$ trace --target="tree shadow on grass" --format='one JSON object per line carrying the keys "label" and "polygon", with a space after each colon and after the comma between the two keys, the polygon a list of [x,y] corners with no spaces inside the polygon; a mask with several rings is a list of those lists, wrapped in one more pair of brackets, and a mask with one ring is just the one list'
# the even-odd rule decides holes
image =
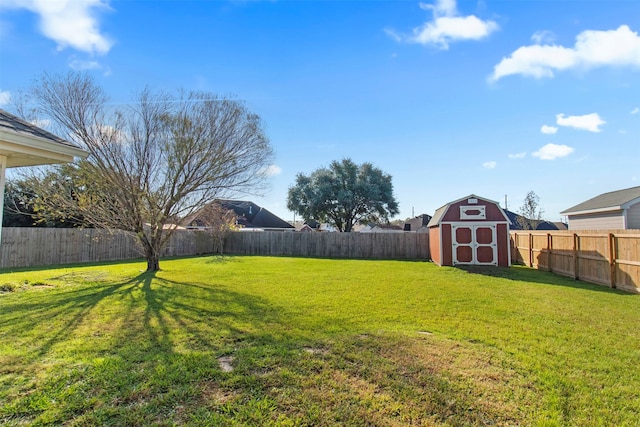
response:
{"label": "tree shadow on grass", "polygon": [[515,281],[534,283],[551,286],[560,286],[591,291],[609,293],[628,296],[633,294],[611,288],[605,285],[594,284],[559,275],[551,272],[543,271],[522,266],[503,267],[489,266],[481,266],[469,265],[467,266],[456,266],[456,268],[467,273],[492,277]]}
{"label": "tree shadow on grass", "polygon": [[[175,410],[176,400],[189,399],[188,395],[199,395],[198,385],[204,381],[225,379],[218,360],[221,355],[249,348],[289,346],[294,344],[274,332],[283,323],[278,310],[259,297],[205,284],[172,281],[158,277],[153,273],[143,273],[129,280],[115,283],[70,286],[39,291],[29,291],[28,298],[4,300],[0,312],[0,336],[6,342],[10,337],[14,341],[6,346],[8,353],[0,358],[0,374],[9,374],[0,380],[0,396],[10,393],[12,398],[0,405],[0,423],[9,419],[21,419],[27,422],[37,421],[40,414],[46,411],[55,423],[61,423],[107,402],[121,414],[115,418],[128,425],[127,417],[132,414],[138,419],[132,423],[160,423],[166,411]],[[64,398],[54,393],[71,387],[75,392],[66,392]],[[91,423],[103,424],[93,412]],[[56,409],[50,402],[59,402]]]}
{"label": "tree shadow on grass", "polygon": [[[81,286],[71,286],[43,291],[29,291],[29,297],[4,303],[0,315],[0,336],[5,340],[15,342],[22,363],[38,363],[44,357],[50,357],[57,352],[82,358],[107,354],[118,354],[123,349],[136,353],[153,350],[172,353],[177,345],[182,350],[196,349],[200,351],[224,352],[242,336],[262,336],[280,323],[277,310],[269,306],[268,302],[257,297],[203,284],[184,282],[179,283],[156,277],[155,273],[143,273],[129,280],[115,283],[99,283]],[[64,344],[71,341],[75,343],[71,346]]]}
{"label": "tree shadow on grass", "polygon": [[102,301],[109,298],[119,291],[134,283],[135,279],[130,281],[116,284],[99,284],[79,289],[52,290],[48,292],[42,292],[37,295],[32,294],[27,301],[10,304],[4,307],[2,317],[5,324],[2,331],[9,337],[29,337],[22,344],[30,349],[28,359],[36,360],[49,352],[55,344],[68,340],[76,329],[80,327],[96,306]]}
{"label": "tree shadow on grass", "polygon": [[[15,366],[25,375],[38,373],[39,377],[13,394],[7,406],[0,405],[0,420],[33,423],[101,425],[137,425],[190,424],[196,415],[201,416],[205,425],[224,425],[226,421],[249,425],[261,425],[279,413],[284,421],[301,419],[300,424],[323,424],[317,414],[344,424],[391,424],[397,411],[408,411],[417,418],[439,412],[441,421],[455,412],[460,414],[460,424],[473,422],[466,404],[454,405],[447,404],[450,385],[446,377],[423,370],[417,361],[404,362],[409,372],[399,371],[394,359],[401,359],[402,351],[385,355],[399,345],[395,339],[387,340],[361,335],[347,339],[314,334],[311,330],[290,328],[296,317],[264,298],[230,289],[222,284],[169,280],[156,273],[143,273],[129,280],[113,283],[82,285],[47,290],[24,301],[3,305],[10,313],[0,313],[0,335],[17,337],[16,347],[27,346],[29,350],[21,352],[29,366]],[[235,355],[234,372],[223,372],[217,359],[223,355]],[[346,326],[347,334],[357,334],[354,327]],[[433,403],[425,402],[425,396],[434,396]],[[494,414],[479,414],[491,420]],[[382,368],[388,375],[375,374]],[[379,394],[370,390],[385,390]]]}

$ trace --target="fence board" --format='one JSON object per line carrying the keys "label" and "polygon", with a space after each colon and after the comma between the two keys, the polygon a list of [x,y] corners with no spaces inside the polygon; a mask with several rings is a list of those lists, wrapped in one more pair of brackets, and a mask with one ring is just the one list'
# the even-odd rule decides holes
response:
{"label": "fence board", "polygon": [[[233,254],[345,258],[401,259],[429,259],[428,233],[357,233],[233,232],[226,238],[223,252]],[[120,231],[114,232],[98,229],[76,229],[26,228],[3,228],[0,252],[0,268],[7,268],[121,260],[140,258],[142,254],[132,234]],[[211,236],[202,231],[177,230],[172,236],[162,256],[187,256],[214,252],[216,247]]]}
{"label": "fence board", "polygon": [[602,232],[594,231],[555,231],[551,232],[533,231],[511,231],[512,258],[515,262],[593,283],[604,285],[635,293],[640,293],[640,235],[637,230],[615,230]]}
{"label": "fence board", "polygon": [[392,259],[428,259],[428,233],[338,233],[252,232],[235,232],[228,236],[225,243],[225,253],[259,255],[346,258]]}

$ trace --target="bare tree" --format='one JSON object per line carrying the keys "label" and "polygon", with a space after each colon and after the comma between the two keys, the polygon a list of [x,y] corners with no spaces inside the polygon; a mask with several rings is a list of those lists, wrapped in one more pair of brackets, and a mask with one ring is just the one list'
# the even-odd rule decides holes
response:
{"label": "bare tree", "polygon": [[543,219],[543,211],[540,206],[540,200],[538,195],[533,191],[529,191],[526,196],[519,210],[520,215],[517,219],[523,230],[535,230]]}
{"label": "bare tree", "polygon": [[236,224],[237,216],[233,210],[226,209],[216,202],[205,205],[198,213],[197,222],[201,225],[213,240],[214,245],[213,252],[222,254],[225,239],[229,232],[237,228]]}
{"label": "bare tree", "polygon": [[72,218],[81,217],[85,223],[101,228],[125,230],[135,234],[146,258],[148,271],[158,270],[161,252],[176,227],[166,226],[174,219],[185,216],[214,199],[236,193],[259,193],[264,187],[267,166],[272,156],[272,151],[259,117],[249,111],[241,102],[209,93],[182,92],[175,96],[146,89],[137,95],[135,102],[120,108],[113,107],[106,95],[89,75],[70,73],[62,76],[42,75],[31,92],[39,111],[58,125],[60,134],[90,151],[90,157],[70,165],[56,167],[33,179],[38,182],[38,210],[41,215],[56,214]]}

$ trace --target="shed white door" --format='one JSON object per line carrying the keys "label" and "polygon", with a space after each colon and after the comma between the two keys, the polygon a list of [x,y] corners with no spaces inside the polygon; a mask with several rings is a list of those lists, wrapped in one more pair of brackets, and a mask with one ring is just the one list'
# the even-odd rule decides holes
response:
{"label": "shed white door", "polygon": [[455,265],[469,264],[476,265],[497,265],[497,249],[496,224],[465,224],[463,225],[452,225],[453,263]]}

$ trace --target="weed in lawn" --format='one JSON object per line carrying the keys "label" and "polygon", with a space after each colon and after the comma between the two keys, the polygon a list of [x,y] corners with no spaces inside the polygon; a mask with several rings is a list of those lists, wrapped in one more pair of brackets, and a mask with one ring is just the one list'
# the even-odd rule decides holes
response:
{"label": "weed in lawn", "polygon": [[5,283],[0,284],[0,292],[14,292],[18,287],[19,286],[14,283],[11,282]]}

